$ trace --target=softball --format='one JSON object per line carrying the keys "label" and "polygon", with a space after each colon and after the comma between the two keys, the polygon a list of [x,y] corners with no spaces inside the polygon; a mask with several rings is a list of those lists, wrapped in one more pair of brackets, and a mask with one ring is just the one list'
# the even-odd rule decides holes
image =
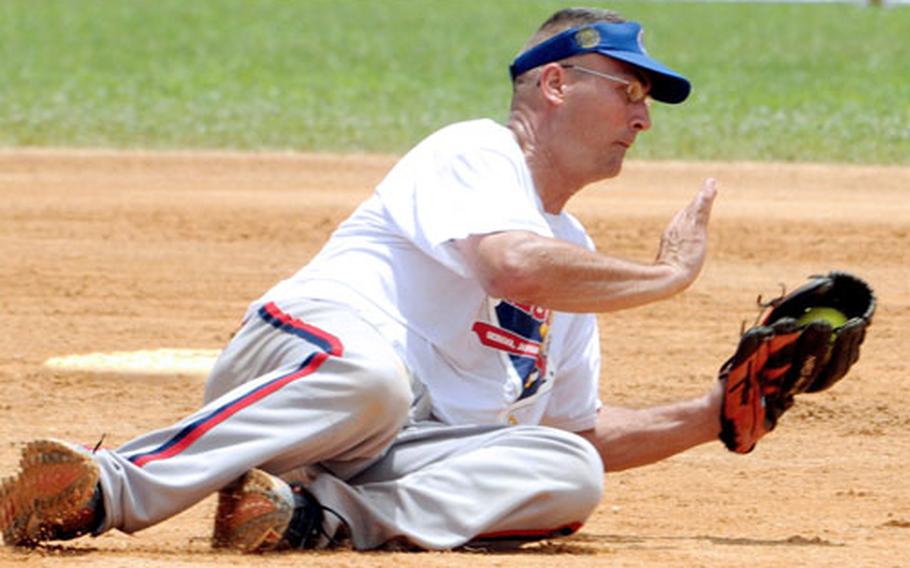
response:
{"label": "softball", "polygon": [[800,325],[806,325],[813,321],[821,320],[826,321],[831,325],[832,329],[837,329],[846,323],[847,319],[846,315],[838,310],[830,307],[814,307],[806,310],[805,312],[796,322]]}

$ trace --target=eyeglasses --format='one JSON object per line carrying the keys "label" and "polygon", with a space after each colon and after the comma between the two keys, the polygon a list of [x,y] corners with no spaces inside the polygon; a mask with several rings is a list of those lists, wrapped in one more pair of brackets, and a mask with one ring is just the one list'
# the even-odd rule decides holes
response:
{"label": "eyeglasses", "polygon": [[574,69],[580,72],[610,80],[620,83],[626,86],[625,93],[630,103],[637,103],[645,100],[648,94],[647,88],[638,80],[630,80],[606,73],[598,71],[574,64],[560,64],[561,68]]}

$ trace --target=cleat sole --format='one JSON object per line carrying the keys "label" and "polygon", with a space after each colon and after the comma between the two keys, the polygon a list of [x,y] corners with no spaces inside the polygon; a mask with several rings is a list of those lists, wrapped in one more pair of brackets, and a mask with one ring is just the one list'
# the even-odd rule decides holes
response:
{"label": "cleat sole", "polygon": [[219,493],[212,544],[215,549],[230,549],[248,553],[273,550],[278,547],[293,515],[293,497],[288,487],[281,481],[264,472],[253,469],[236,482]]}
{"label": "cleat sole", "polygon": [[90,455],[65,442],[50,439],[30,442],[22,450],[18,475],[5,479],[0,486],[0,530],[5,544],[15,546],[31,546],[47,540],[52,540],[58,529],[83,517],[86,506],[92,499],[100,477],[99,469]]}

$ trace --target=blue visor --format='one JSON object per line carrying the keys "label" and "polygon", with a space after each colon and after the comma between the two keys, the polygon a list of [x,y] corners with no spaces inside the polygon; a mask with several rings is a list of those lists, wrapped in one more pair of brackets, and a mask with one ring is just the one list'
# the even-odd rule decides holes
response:
{"label": "blue visor", "polygon": [[689,95],[691,88],[689,81],[682,75],[666,67],[649,56],[643,46],[641,25],[635,22],[599,23],[568,29],[530,49],[519,55],[510,66],[510,73],[513,79],[535,67],[583,53],[598,53],[627,63],[646,72],[652,83],[649,95],[655,100],[673,104],[683,102]]}

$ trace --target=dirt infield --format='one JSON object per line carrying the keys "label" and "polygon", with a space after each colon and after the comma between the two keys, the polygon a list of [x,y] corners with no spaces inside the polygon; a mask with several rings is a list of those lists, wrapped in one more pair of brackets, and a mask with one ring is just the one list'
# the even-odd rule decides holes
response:
{"label": "dirt infield", "polygon": [[[602,316],[603,400],[637,406],[701,394],[737,341],[741,321],[754,319],[756,293],[773,298],[782,282],[794,286],[810,274],[844,267],[869,279],[880,296],[880,307],[860,361],[849,379],[827,392],[800,399],[775,432],[747,457],[732,455],[717,444],[701,447],[657,465],[608,476],[603,504],[577,536],[511,553],[311,553],[248,557],[214,553],[207,547],[214,502],[211,498],[176,518],[132,536],[116,533],[28,551],[0,549],[0,566],[175,567],[233,563],[248,566],[550,566],[906,566],[910,561],[910,431],[907,322],[910,318],[910,168],[838,167],[799,165],[630,163],[619,179],[585,192],[570,207],[589,227],[601,251],[642,260],[652,259],[661,227],[709,175],[719,179],[708,264],[701,278],[683,295],[664,304]],[[0,151],[0,382],[0,474],[13,472],[22,442],[47,435],[93,443],[106,433],[105,446],[113,447],[144,431],[165,425],[197,407],[202,395],[201,379],[184,376],[136,377],[50,370],[41,365],[49,357],[75,353],[167,348],[217,349],[226,342],[248,302],[313,256],[334,225],[347,215],[393,163],[392,157]]]}

